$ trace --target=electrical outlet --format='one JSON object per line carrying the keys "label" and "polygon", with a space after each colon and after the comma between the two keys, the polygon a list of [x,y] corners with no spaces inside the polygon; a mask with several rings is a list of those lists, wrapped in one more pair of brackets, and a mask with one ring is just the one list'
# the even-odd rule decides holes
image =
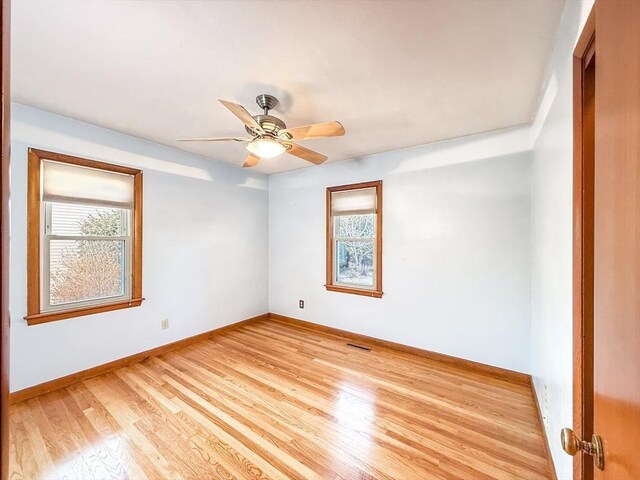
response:
{"label": "electrical outlet", "polygon": [[299,300],[299,307],[300,309],[304,309],[304,300]]}
{"label": "electrical outlet", "polygon": [[168,319],[165,319],[161,320],[161,328],[162,330],[170,328],[169,327],[169,321]]}

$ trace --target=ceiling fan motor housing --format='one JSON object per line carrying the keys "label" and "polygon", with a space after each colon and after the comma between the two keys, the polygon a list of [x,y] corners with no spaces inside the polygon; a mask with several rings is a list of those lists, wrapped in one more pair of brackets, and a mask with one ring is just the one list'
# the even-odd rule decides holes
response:
{"label": "ceiling fan motor housing", "polygon": [[[279,131],[286,129],[285,123],[280,119],[274,116],[266,114],[261,115],[252,116],[257,122],[261,126],[265,133],[275,136],[277,136]],[[245,126],[247,132],[252,135],[256,135],[256,132],[249,127]]]}
{"label": "ceiling fan motor housing", "polygon": [[[285,123],[280,119],[274,116],[268,114],[268,111],[273,109],[278,105],[279,101],[274,96],[266,94],[261,94],[256,97],[256,102],[263,111],[263,114],[254,116],[253,117],[261,126],[265,133],[275,136],[277,136],[279,131],[286,129]],[[249,134],[256,135],[256,132],[246,125],[245,128]]]}

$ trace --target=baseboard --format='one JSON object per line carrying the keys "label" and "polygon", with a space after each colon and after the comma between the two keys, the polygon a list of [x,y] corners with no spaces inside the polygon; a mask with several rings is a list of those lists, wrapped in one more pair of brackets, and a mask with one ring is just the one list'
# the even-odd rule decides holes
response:
{"label": "baseboard", "polygon": [[195,343],[257,321],[262,320],[267,320],[269,317],[269,313],[260,315],[180,340],[138,353],[62,377],[23,389],[10,394],[10,405],[46,393],[57,390],[102,374],[107,373],[126,366],[143,361],[147,358],[160,355]]}
{"label": "baseboard", "polygon": [[318,331],[342,336],[359,342],[359,343],[377,346],[416,355],[460,368],[502,379],[508,381],[524,385],[531,385],[531,376],[527,374],[489,365],[444,354],[430,351],[394,342],[322,325],[274,313],[269,313],[269,318],[273,320]]}
{"label": "baseboard", "polygon": [[268,319],[296,326],[341,336],[355,340],[361,343],[395,350],[416,355],[446,364],[512,382],[525,385],[531,385],[531,379],[530,375],[506,369],[405,345],[390,341],[351,332],[273,313],[267,313],[158,347],[62,377],[10,393],[10,403],[12,404],[77,383],[102,374],[107,373],[134,363],[140,362],[150,357],[157,356],[198,342],[250,323]]}
{"label": "baseboard", "polygon": [[544,422],[537,394],[535,387],[535,384],[532,380],[531,385],[531,389],[533,397],[540,430],[542,434],[544,443],[544,447],[551,476],[551,480],[557,480],[557,474],[551,453],[551,451],[545,427],[544,426]]}

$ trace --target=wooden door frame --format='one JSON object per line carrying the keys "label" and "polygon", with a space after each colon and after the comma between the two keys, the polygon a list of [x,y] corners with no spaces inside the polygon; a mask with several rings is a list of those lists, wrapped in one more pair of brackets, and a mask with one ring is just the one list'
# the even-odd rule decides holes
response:
{"label": "wooden door frame", "polygon": [[9,132],[10,116],[9,63],[10,19],[10,0],[1,0],[0,9],[0,29],[2,69],[0,79],[1,98],[0,113],[0,129],[1,133],[0,146],[0,241],[0,324],[0,480],[9,479],[9,429],[8,425],[9,419],[9,277],[9,154],[10,143]]}
{"label": "wooden door frame", "polygon": [[[594,182],[594,152],[585,151],[585,137],[594,133],[588,131],[589,126],[583,121],[585,117],[584,104],[585,91],[588,87],[585,83],[585,72],[595,56],[595,5],[589,16],[575,48],[573,58],[573,135],[574,159],[573,182],[573,351],[573,430],[579,438],[590,439],[593,432],[593,278],[594,251],[593,232],[594,204],[593,188]],[[593,475],[593,466],[591,460],[579,454],[574,457],[574,480],[590,480]]]}

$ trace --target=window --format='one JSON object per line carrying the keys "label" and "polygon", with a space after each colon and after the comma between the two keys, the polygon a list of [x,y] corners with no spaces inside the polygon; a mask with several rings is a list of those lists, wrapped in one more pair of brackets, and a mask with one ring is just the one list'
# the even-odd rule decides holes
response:
{"label": "window", "polygon": [[142,174],[140,170],[44,151],[29,149],[28,217],[28,303],[26,320],[30,325],[117,309],[139,306],[142,301],[141,275],[142,215]]}
{"label": "window", "polygon": [[364,183],[327,188],[327,290],[376,297],[382,297],[382,181]]}

